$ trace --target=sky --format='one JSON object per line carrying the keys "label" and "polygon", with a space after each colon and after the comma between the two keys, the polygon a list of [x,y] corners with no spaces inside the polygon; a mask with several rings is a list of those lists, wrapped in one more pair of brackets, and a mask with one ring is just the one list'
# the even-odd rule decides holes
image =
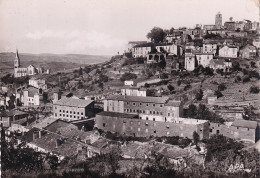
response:
{"label": "sky", "polygon": [[258,0],[0,0],[0,52],[13,52],[17,49],[22,53],[32,53],[36,54],[43,53],[68,54],[114,55],[118,52],[122,53],[127,47],[128,41],[143,40],[147,40],[146,35],[152,28],[156,26],[165,29],[176,28],[185,26],[191,28],[198,24],[215,24],[215,16],[218,12],[222,12],[222,22],[228,21],[229,17],[233,17],[234,21],[246,19],[253,21],[259,21],[259,5]]}

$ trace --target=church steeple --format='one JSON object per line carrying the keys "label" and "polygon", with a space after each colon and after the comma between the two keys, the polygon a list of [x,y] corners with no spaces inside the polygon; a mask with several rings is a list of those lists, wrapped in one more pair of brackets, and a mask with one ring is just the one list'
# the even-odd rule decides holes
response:
{"label": "church steeple", "polygon": [[14,68],[19,68],[20,64],[20,60],[18,52],[18,49],[16,49],[16,54],[14,62]]}

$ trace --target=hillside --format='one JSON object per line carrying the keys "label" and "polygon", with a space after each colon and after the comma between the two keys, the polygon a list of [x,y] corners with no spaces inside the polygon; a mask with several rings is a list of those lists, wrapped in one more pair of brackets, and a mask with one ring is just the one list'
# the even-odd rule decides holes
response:
{"label": "hillside", "polygon": [[[110,56],[98,56],[92,55],[70,54],[30,54],[23,53],[19,54],[22,66],[27,66],[31,64],[45,68],[49,68],[52,71],[58,71],[66,69],[79,68],[77,67],[83,66],[88,64],[92,64],[101,63],[110,59]],[[0,53],[0,74],[1,76],[6,74],[7,73],[12,73],[13,71],[13,62],[15,57],[15,53]]]}

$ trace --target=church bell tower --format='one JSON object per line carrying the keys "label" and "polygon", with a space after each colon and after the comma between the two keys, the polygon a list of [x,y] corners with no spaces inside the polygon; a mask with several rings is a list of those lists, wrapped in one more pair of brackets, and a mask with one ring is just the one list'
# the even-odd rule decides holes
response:
{"label": "church bell tower", "polygon": [[14,68],[19,68],[20,64],[20,60],[18,52],[18,50],[16,50],[16,54],[14,62]]}

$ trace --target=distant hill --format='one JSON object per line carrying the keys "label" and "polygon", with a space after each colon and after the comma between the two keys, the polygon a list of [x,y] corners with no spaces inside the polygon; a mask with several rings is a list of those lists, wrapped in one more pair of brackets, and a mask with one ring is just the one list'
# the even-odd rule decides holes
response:
{"label": "distant hill", "polygon": [[[71,54],[36,54],[21,53],[19,54],[20,58],[22,67],[23,66],[28,66],[31,64],[36,66],[40,66],[44,68],[48,68],[52,71],[57,71],[81,67],[82,66],[83,67],[88,64],[92,64],[101,63],[109,60],[111,56],[99,56],[93,55]],[[6,74],[7,73],[13,73],[13,66],[15,57],[15,53],[0,53],[0,74],[1,76]]]}

